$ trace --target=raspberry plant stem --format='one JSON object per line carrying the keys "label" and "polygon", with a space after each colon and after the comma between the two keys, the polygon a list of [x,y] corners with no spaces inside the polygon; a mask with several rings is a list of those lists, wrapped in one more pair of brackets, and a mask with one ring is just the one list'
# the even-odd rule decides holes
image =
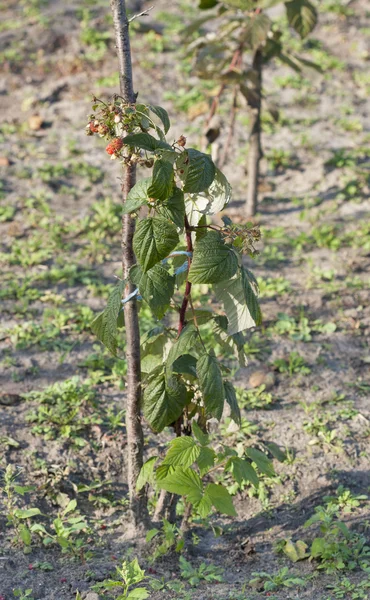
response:
{"label": "raspberry plant stem", "polygon": [[[145,487],[140,491],[136,491],[136,484],[143,462],[143,449],[144,445],[140,406],[141,402],[141,370],[140,347],[140,334],[137,303],[134,299],[125,305],[125,322],[127,349],[127,401],[126,418],[127,440],[127,463],[131,518],[135,530],[145,529],[149,524],[150,520],[147,507],[147,500]],[[127,103],[135,103],[136,97],[133,88],[132,66],[129,33],[129,26],[126,9],[125,0],[111,0],[117,55],[119,66],[120,89],[122,96]],[[135,230],[135,221],[128,213],[122,216],[122,263],[123,277],[127,279],[129,271],[136,261],[133,250],[133,238]],[[129,192],[136,182],[136,164],[123,165],[122,191],[124,204]],[[133,287],[130,283],[126,289],[126,296],[133,291]]]}

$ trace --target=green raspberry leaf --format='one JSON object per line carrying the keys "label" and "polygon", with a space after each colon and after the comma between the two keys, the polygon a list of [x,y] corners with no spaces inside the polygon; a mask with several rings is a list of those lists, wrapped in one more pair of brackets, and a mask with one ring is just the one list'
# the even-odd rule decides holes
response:
{"label": "green raspberry leaf", "polygon": [[149,217],[140,221],[135,232],[133,242],[134,251],[137,257],[139,263],[144,273],[168,255],[176,246],[179,242],[179,237],[175,226],[166,219],[162,217]]}

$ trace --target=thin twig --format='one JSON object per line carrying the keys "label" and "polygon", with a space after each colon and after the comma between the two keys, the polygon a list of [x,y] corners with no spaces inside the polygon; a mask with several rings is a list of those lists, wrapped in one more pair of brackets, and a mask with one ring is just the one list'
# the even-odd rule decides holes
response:
{"label": "thin twig", "polygon": [[152,5],[152,6],[146,9],[140,13],[137,14],[130,18],[128,21],[130,23],[136,19],[143,16],[148,16],[148,14],[154,7],[154,5]]}

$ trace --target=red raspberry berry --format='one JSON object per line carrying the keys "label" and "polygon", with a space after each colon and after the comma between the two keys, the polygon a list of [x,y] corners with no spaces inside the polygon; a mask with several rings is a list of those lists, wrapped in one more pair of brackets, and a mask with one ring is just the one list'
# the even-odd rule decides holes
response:
{"label": "red raspberry berry", "polygon": [[106,152],[110,155],[116,154],[120,151],[123,146],[123,142],[122,138],[114,138],[114,139],[110,141],[106,148]]}
{"label": "red raspberry berry", "polygon": [[93,133],[97,133],[99,128],[99,125],[97,121],[90,121],[89,126],[90,131]]}

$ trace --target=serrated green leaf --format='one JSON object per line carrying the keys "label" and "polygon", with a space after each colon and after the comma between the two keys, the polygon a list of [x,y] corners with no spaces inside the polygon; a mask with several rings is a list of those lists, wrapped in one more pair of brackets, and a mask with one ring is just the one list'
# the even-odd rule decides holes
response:
{"label": "serrated green leaf", "polygon": [[158,140],[149,134],[147,133],[138,133],[136,134],[129,135],[124,138],[124,144],[132,147],[137,148],[143,149],[149,151],[154,151],[160,149],[167,149],[172,150],[171,146],[165,142]]}
{"label": "serrated green leaf", "polygon": [[164,489],[169,492],[177,494],[186,497],[191,504],[196,504],[202,499],[203,493],[203,487],[202,482],[198,474],[193,470],[189,468],[185,469],[181,467],[176,467],[171,474],[157,482],[159,488]]}
{"label": "serrated green leaf", "polygon": [[221,485],[212,483],[207,485],[205,493],[210,499],[212,503],[216,510],[224,514],[231,516],[237,516],[237,514],[233,504],[232,498],[229,493],[227,489]]}
{"label": "serrated green leaf", "polygon": [[221,419],[223,410],[225,395],[220,367],[215,356],[211,354],[205,353],[197,360],[197,374],[199,382],[199,386],[201,391],[207,414],[214,417],[219,420]]}
{"label": "serrated green leaf", "polygon": [[196,503],[195,507],[200,516],[203,518],[207,517],[210,513],[212,509],[212,502],[210,497],[205,493],[198,503]]}
{"label": "serrated green leaf", "polygon": [[169,464],[175,467],[180,465],[184,468],[190,467],[197,459],[201,451],[200,447],[198,446],[193,438],[189,436],[183,436],[172,440],[164,459],[163,464]]}
{"label": "serrated green leaf", "polygon": [[142,297],[146,301],[157,318],[161,320],[168,308],[175,289],[175,276],[171,275],[165,267],[159,264],[157,264],[145,273],[143,273],[139,265],[134,265],[130,271],[130,280],[137,286]]}
{"label": "serrated green leaf", "polygon": [[195,245],[192,264],[189,273],[189,279],[193,284],[210,283],[217,283],[222,281],[231,279],[236,272],[238,267],[238,259],[236,253],[228,246],[223,241],[221,235],[217,232],[212,230],[207,232],[207,234],[196,242]]}
{"label": "serrated green leaf", "polygon": [[169,116],[166,110],[163,108],[159,106],[152,105],[147,105],[151,112],[152,112],[160,119],[163,125],[165,134],[167,134],[167,133],[170,128],[170,121]]}
{"label": "serrated green leaf", "polygon": [[139,491],[149,482],[151,482],[153,479],[155,465],[159,457],[155,456],[149,459],[145,462],[141,468],[136,484],[136,490]]}
{"label": "serrated green leaf", "polygon": [[91,324],[91,328],[100,341],[105,345],[112,354],[116,356],[117,350],[117,322],[119,314],[122,309],[122,295],[126,285],[126,281],[119,281],[114,288],[109,297],[105,310],[97,316]]}
{"label": "serrated green leaf", "polygon": [[128,214],[136,211],[143,205],[148,201],[148,189],[152,182],[152,178],[150,177],[138,181],[129,192],[123,207],[123,214]]}
{"label": "serrated green leaf", "polygon": [[168,355],[166,362],[166,371],[167,377],[170,377],[172,372],[172,366],[174,363],[180,356],[188,354],[193,355],[196,350],[197,344],[199,341],[199,336],[198,331],[193,324],[190,323],[185,326],[177,340],[173,344],[170,349]]}
{"label": "serrated green leaf", "polygon": [[292,0],[285,3],[288,21],[289,23],[302,38],[306,37],[313,30],[317,23],[317,12],[315,6],[308,0]]}
{"label": "serrated green leaf", "polygon": [[188,149],[187,152],[188,162],[186,176],[183,191],[186,193],[197,193],[201,192],[210,186],[214,179],[216,171],[216,168],[210,156],[198,151],[194,149]]}
{"label": "serrated green leaf", "polygon": [[212,448],[207,447],[203,447],[200,449],[200,453],[196,461],[200,470],[202,476],[207,473],[209,469],[213,467],[215,462],[216,454]]}
{"label": "serrated green leaf", "polygon": [[140,265],[145,273],[152,267],[169,254],[176,246],[179,242],[178,234],[175,226],[166,219],[162,217],[149,217],[139,222],[134,235],[133,241],[134,251]]}
{"label": "serrated green leaf", "polygon": [[259,485],[259,479],[257,474],[255,470],[251,464],[247,461],[239,457],[232,457],[230,460],[230,469],[236,481],[240,484],[247,481],[251,483],[256,487],[260,486]]}
{"label": "serrated green leaf", "polygon": [[241,415],[234,387],[230,381],[224,380],[224,385],[225,397],[226,401],[230,407],[230,415],[232,419],[237,425],[241,426]]}
{"label": "serrated green leaf", "polygon": [[274,477],[276,475],[272,464],[268,457],[262,452],[257,449],[250,447],[246,449],[246,455],[256,464],[259,471],[264,474],[270,477]]}
{"label": "serrated green leaf", "polygon": [[152,182],[148,190],[148,194],[150,198],[154,198],[160,200],[166,200],[171,194],[174,183],[174,178],[173,165],[168,161],[161,159],[157,159],[154,164],[152,178]]}
{"label": "serrated green leaf", "polygon": [[161,213],[162,215],[173,222],[178,228],[183,229],[184,225],[185,211],[184,194],[179,188],[175,187],[170,198],[160,207]]}
{"label": "serrated green leaf", "polygon": [[143,412],[147,421],[154,431],[160,432],[167,426],[174,422],[180,416],[187,401],[187,393],[185,385],[180,381],[175,378],[167,379],[164,374],[163,369],[151,376],[143,393]]}

